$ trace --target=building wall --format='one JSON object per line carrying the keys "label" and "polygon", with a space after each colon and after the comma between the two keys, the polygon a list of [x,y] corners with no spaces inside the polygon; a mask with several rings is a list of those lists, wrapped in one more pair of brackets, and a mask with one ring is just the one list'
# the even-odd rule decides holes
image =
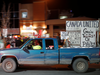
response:
{"label": "building wall", "polygon": [[[32,3],[28,4],[21,4],[20,2],[19,7],[19,11],[20,9],[19,14],[20,21],[21,20],[33,20],[33,9],[32,11],[33,7],[33,4]],[[28,14],[27,18],[22,18],[22,12],[28,12]]]}
{"label": "building wall", "polygon": [[33,2],[33,21],[45,21],[46,19],[46,5],[45,7],[46,3],[43,1],[39,2]]}
{"label": "building wall", "polygon": [[[45,19],[46,21],[46,3],[43,1],[37,1],[39,2],[34,2],[31,4],[19,4],[20,16],[20,32],[21,36],[23,33],[25,36],[25,32],[28,34],[28,31],[29,33],[29,34],[33,34],[31,33],[34,32],[35,30],[38,34],[39,30],[43,30],[42,31],[46,28]],[[27,18],[22,18],[22,12],[28,12]],[[29,30],[33,31],[31,32],[30,32],[29,32]]]}
{"label": "building wall", "polygon": [[[84,17],[71,18],[63,19],[57,19],[47,20],[47,11],[46,2],[42,1],[37,1],[39,2],[34,2],[30,4],[19,4],[19,6],[20,14],[19,12],[20,16],[19,14],[20,20],[20,31],[23,30],[23,26],[26,25],[26,27],[30,27],[31,24],[32,26],[32,28],[31,29],[36,31],[39,32],[39,30],[45,30],[47,26],[48,25],[49,25],[49,29],[47,31],[50,35],[50,37],[52,37],[61,31],[66,31],[66,29],[61,29],[63,30],[59,29],[53,29],[53,26],[56,25],[65,25],[66,27],[66,21],[80,21],[93,20],[97,20],[95,19]],[[28,12],[28,14],[27,18],[22,18],[22,12]]]}

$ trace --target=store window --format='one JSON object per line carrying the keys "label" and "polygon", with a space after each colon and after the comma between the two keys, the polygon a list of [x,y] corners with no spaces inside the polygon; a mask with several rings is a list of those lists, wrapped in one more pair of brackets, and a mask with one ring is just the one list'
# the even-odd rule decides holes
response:
{"label": "store window", "polygon": [[54,44],[53,40],[48,40],[50,39],[46,40],[45,41],[46,45],[46,49],[49,50],[55,49],[54,48]]}
{"label": "store window", "polygon": [[28,14],[27,12],[22,12],[22,18],[27,18]]}

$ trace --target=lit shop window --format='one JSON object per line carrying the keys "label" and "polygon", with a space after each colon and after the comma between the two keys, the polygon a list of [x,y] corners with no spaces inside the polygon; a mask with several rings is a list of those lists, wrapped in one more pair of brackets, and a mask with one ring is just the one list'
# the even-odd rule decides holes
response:
{"label": "lit shop window", "polygon": [[65,19],[69,17],[66,16],[60,16],[60,19]]}
{"label": "lit shop window", "polygon": [[22,18],[27,18],[27,12],[22,12]]}

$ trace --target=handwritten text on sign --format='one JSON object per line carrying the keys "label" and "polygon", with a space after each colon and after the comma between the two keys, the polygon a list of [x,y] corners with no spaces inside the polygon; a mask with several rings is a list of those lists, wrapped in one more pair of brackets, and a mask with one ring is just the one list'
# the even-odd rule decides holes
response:
{"label": "handwritten text on sign", "polygon": [[81,46],[84,47],[95,47],[96,45],[96,28],[81,28]]}
{"label": "handwritten text on sign", "polygon": [[74,30],[81,30],[81,28],[96,28],[96,30],[99,30],[99,23],[98,25],[99,21],[97,20],[93,20],[95,21],[66,21],[66,29],[67,31]]}
{"label": "handwritten text on sign", "polygon": [[81,36],[80,32],[69,32],[69,39],[72,45],[73,44],[80,44],[80,36],[81,38],[80,34]]}

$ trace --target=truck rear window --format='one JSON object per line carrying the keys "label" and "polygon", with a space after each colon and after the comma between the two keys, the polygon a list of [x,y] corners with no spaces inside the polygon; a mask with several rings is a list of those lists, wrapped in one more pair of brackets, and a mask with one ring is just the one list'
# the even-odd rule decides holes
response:
{"label": "truck rear window", "polygon": [[46,49],[54,49],[54,44],[53,40],[45,40],[46,45]]}

